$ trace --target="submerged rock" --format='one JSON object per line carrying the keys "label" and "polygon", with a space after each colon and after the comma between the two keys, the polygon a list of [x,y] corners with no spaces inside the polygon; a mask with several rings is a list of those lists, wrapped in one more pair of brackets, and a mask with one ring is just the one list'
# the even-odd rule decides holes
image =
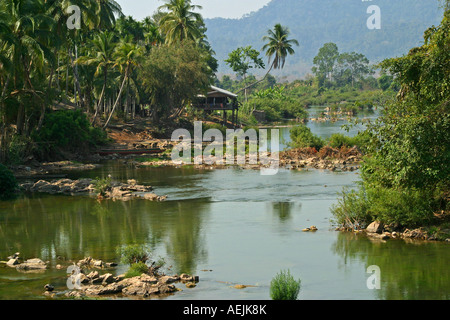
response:
{"label": "submerged rock", "polygon": [[35,258],[33,259],[29,259],[24,262],[17,265],[16,268],[19,271],[42,271],[47,269],[47,264],[43,261],[41,259]]}

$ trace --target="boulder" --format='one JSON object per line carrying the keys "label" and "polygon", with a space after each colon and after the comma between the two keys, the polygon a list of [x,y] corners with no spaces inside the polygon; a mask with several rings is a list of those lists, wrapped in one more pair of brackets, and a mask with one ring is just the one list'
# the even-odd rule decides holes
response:
{"label": "boulder", "polygon": [[103,280],[102,283],[105,284],[110,284],[115,282],[115,279],[113,275],[109,273],[102,276]]}
{"label": "boulder", "polygon": [[30,259],[16,266],[16,269],[19,270],[24,271],[43,270],[47,269],[47,264],[40,259],[36,258],[34,259]]}
{"label": "boulder", "polygon": [[50,292],[52,292],[54,290],[54,286],[50,285],[51,284],[46,284],[44,287],[45,291]]}
{"label": "boulder", "polygon": [[6,264],[6,265],[11,267],[15,267],[20,264],[19,260],[16,258],[12,259],[10,259]]}
{"label": "boulder", "polygon": [[158,283],[163,284],[170,284],[176,282],[180,280],[180,277],[172,276],[162,276],[158,281]]}
{"label": "boulder", "polygon": [[17,252],[12,255],[6,258],[9,260],[14,259],[18,259],[20,254],[21,253]]}
{"label": "boulder", "polygon": [[381,222],[377,221],[374,221],[376,222],[372,222],[366,229],[366,232],[371,233],[376,233],[381,234],[383,231],[384,226]]}

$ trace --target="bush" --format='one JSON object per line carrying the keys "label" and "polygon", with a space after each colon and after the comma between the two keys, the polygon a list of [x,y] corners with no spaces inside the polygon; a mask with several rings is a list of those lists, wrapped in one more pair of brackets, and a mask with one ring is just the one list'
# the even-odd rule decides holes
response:
{"label": "bush", "polygon": [[127,246],[122,248],[120,247],[117,249],[118,253],[121,257],[121,259],[122,263],[131,265],[136,264],[140,262],[145,264],[145,263],[149,258],[150,255],[146,247],[142,245],[129,245]]}
{"label": "bush", "polygon": [[13,174],[8,168],[1,164],[0,165],[0,199],[3,199],[1,200],[12,198],[17,188],[17,182]]}
{"label": "bush", "polygon": [[265,111],[266,121],[270,122],[279,121],[283,119],[292,119],[296,118],[301,119],[305,119],[309,116],[303,107],[304,105],[300,100],[294,99],[272,99],[265,97],[262,98],[258,97],[249,100],[248,104],[252,110],[256,110]]}
{"label": "bush", "polygon": [[128,270],[125,275],[125,278],[131,278],[136,277],[148,272],[149,268],[144,262],[140,262],[136,263],[133,263]]}
{"label": "bush", "polygon": [[90,147],[103,144],[107,141],[107,134],[99,128],[95,128],[91,126],[85,114],[80,110],[65,110],[49,113],[46,117],[44,123],[40,131],[33,133],[32,138],[38,143],[42,153],[54,153],[57,148],[69,151],[83,151]]}
{"label": "bush", "polygon": [[107,190],[108,191],[111,187],[111,178],[109,177],[101,179],[97,178],[95,183],[94,181],[94,189],[97,194],[103,196],[105,196]]}
{"label": "bush", "polygon": [[421,190],[409,188],[401,188],[397,189],[378,186],[367,190],[368,199],[371,206],[370,209],[374,216],[374,220],[378,220],[386,224],[398,224],[407,227],[416,227],[426,225],[432,221],[434,216],[433,214],[434,200],[431,194],[425,190]]}
{"label": "bush", "polygon": [[431,223],[433,219],[433,208],[435,200],[432,195],[425,191],[408,188],[395,189],[378,186],[364,187],[361,185],[358,191],[353,190],[349,191],[344,190],[339,200],[337,205],[332,206],[331,210],[336,223],[343,227],[353,229],[365,228],[370,223],[376,220],[388,224],[394,224],[405,227],[415,227]]}
{"label": "bush", "polygon": [[291,274],[289,270],[285,271],[282,271],[275,276],[272,280],[270,286],[270,295],[272,300],[297,300],[297,298],[301,288],[301,280],[295,280]]}
{"label": "bush", "polygon": [[303,125],[301,125],[293,128],[290,133],[291,141],[290,145],[294,148],[314,148],[319,151],[325,144],[323,140],[319,137],[313,134],[309,128]]}
{"label": "bush", "polygon": [[364,189],[361,187],[356,191],[354,190],[348,191],[344,189],[338,202],[338,204],[332,206],[331,211],[334,217],[334,223],[338,224],[339,226],[353,230],[364,228],[374,220],[370,215],[368,211],[369,208],[367,196]]}

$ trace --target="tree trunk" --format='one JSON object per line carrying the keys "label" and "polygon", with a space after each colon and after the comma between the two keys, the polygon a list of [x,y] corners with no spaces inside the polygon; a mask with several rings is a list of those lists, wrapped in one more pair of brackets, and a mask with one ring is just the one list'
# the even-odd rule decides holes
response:
{"label": "tree trunk", "polygon": [[95,113],[93,119],[91,123],[91,125],[93,125],[96,119],[100,108],[103,102],[103,106],[104,104],[104,97],[106,89],[107,81],[107,69],[105,66],[104,71],[104,83],[100,97],[98,103],[96,107]]}
{"label": "tree trunk", "polygon": [[49,102],[50,92],[52,85],[54,73],[54,68],[52,65],[51,70],[49,81],[46,98],[42,105],[41,113],[37,128],[37,130],[38,132],[41,128],[43,124],[45,116],[45,110],[48,103]]}
{"label": "tree trunk", "polygon": [[6,162],[7,158],[8,151],[7,142],[7,134],[6,113],[4,101],[6,94],[7,89],[9,85],[11,79],[11,75],[8,75],[0,97],[0,115],[1,119],[0,128],[0,163],[2,163]]}
{"label": "tree trunk", "polygon": [[245,88],[239,90],[237,93],[238,94],[243,91],[248,89],[265,80],[267,76],[271,71],[273,68],[273,62],[270,68],[263,78],[262,79],[255,82],[250,85],[245,87]]}
{"label": "tree trunk", "polygon": [[128,68],[127,68],[124,75],[124,79],[122,83],[121,87],[114,105],[110,114],[103,128],[105,129],[107,128],[112,117],[119,102],[125,85],[128,77]]}
{"label": "tree trunk", "polygon": [[76,99],[77,94],[77,92],[80,100],[80,105],[83,110],[84,108],[84,103],[82,99],[81,87],[80,86],[79,79],[78,70],[76,66],[72,52],[69,47],[68,53],[70,58],[73,71],[74,75],[74,82],[76,90],[74,93]]}

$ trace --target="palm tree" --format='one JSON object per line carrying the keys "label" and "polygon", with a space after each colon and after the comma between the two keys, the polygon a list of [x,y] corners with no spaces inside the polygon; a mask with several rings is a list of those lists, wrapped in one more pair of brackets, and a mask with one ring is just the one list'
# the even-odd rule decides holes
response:
{"label": "palm tree", "polygon": [[202,9],[201,6],[191,4],[191,0],[166,0],[167,3],[159,7],[160,10],[165,10],[169,11],[159,21],[161,30],[166,35],[166,44],[171,44],[188,39],[196,41],[194,40],[204,37],[200,27],[204,23],[201,14],[194,12],[195,9]]}
{"label": "palm tree", "polygon": [[123,75],[123,79],[117,98],[110,114],[103,128],[107,128],[121,98],[123,90],[134,67],[139,66],[139,60],[142,54],[142,48],[136,44],[128,41],[122,41],[116,49],[114,56],[116,62],[114,66],[117,66]]}
{"label": "palm tree", "polygon": [[273,67],[273,69],[282,69],[285,64],[286,58],[288,54],[293,55],[295,52],[291,45],[299,45],[298,41],[294,39],[287,39],[290,33],[287,27],[284,27],[280,24],[276,24],[273,30],[268,30],[268,35],[264,36],[263,39],[264,41],[268,41],[268,43],[264,45],[263,50],[266,51],[266,56],[268,56],[269,64],[270,64],[273,56],[273,61],[269,70],[269,73]]}
{"label": "palm tree", "polygon": [[163,43],[164,43],[164,39],[157,24],[154,22],[152,18],[148,17],[146,17],[142,22],[144,32],[144,36],[145,42],[148,47],[149,48],[153,46],[157,46]]}
{"label": "palm tree", "polygon": [[[14,78],[15,92],[15,96],[22,96],[31,95],[33,99],[38,100],[34,103],[44,104],[44,100],[37,92],[33,83],[32,78],[39,78],[43,75],[45,61],[53,60],[51,51],[44,44],[51,35],[50,30],[53,22],[52,18],[45,14],[45,6],[42,0],[31,1],[23,0],[5,0],[0,3],[1,10],[5,15],[4,25],[9,28],[10,31],[4,41],[6,47],[6,51],[13,67],[11,76]],[[17,133],[22,134],[26,112],[24,103],[20,101],[19,105],[17,119]]]}
{"label": "palm tree", "polygon": [[95,65],[96,69],[95,76],[102,74],[103,76],[103,85],[102,89],[97,105],[95,109],[95,113],[93,118],[92,123],[94,123],[98,114],[100,107],[105,99],[105,95],[108,79],[108,69],[114,65],[114,49],[115,45],[114,40],[114,34],[107,31],[97,33],[94,37],[90,42],[90,56],[80,57],[77,61],[81,64],[91,65]]}
{"label": "palm tree", "polygon": [[87,0],[90,1],[94,1],[96,4],[96,10],[95,10],[97,18],[97,27],[103,30],[112,28],[114,26],[116,19],[116,15],[121,18],[123,15],[122,10],[120,4],[113,0]]}
{"label": "palm tree", "polygon": [[295,53],[294,48],[293,50],[292,45],[299,45],[299,42],[295,39],[287,39],[290,33],[287,27],[285,27],[280,24],[276,24],[273,30],[268,30],[268,35],[264,36],[263,40],[268,42],[263,46],[262,50],[266,51],[266,56],[268,56],[270,67],[268,71],[262,79],[238,91],[238,93],[242,91],[246,90],[263,81],[272,70],[273,69],[281,69],[285,66],[286,57]]}

